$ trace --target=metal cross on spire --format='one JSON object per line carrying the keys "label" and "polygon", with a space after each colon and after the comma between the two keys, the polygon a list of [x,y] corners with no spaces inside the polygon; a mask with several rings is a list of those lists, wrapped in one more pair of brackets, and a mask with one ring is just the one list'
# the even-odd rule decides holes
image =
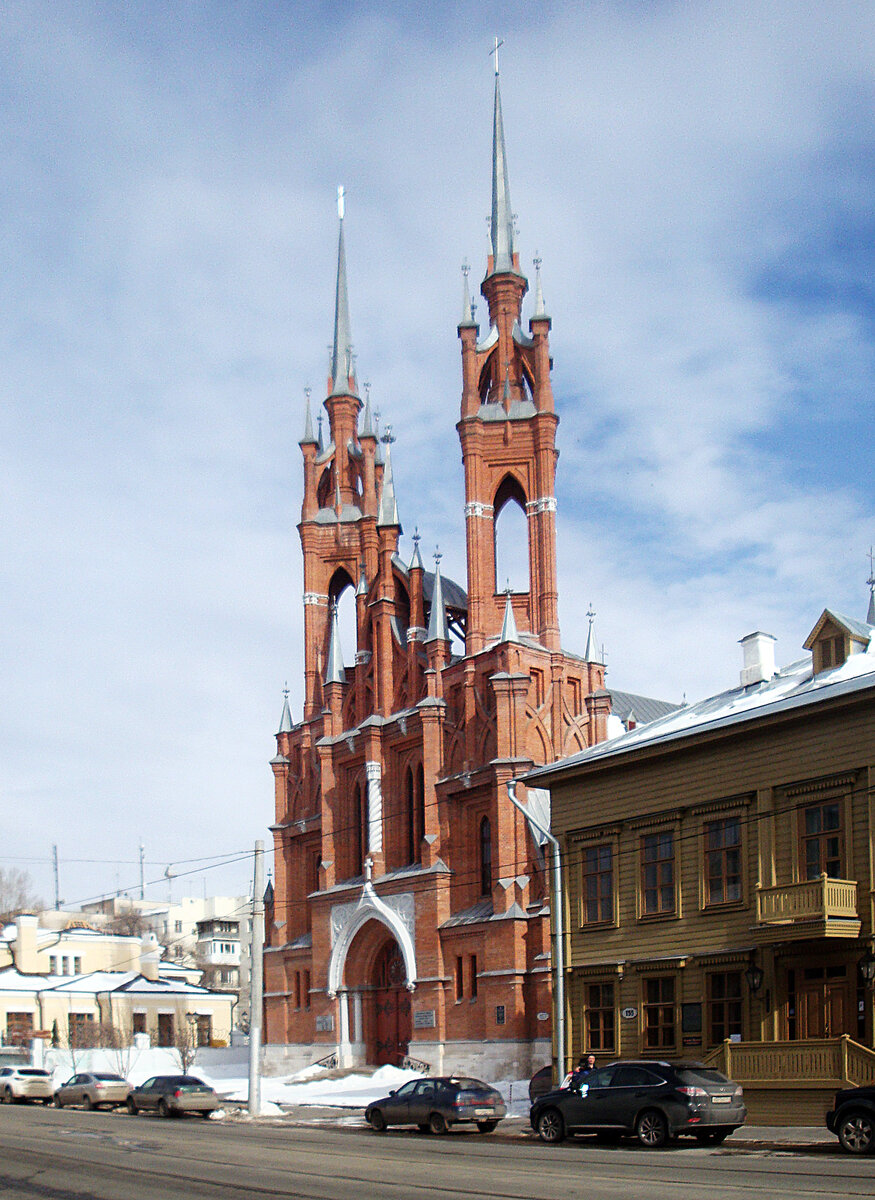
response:
{"label": "metal cross on spire", "polygon": [[871,545],[868,553],[868,557],[870,562],[870,569],[869,578],[867,579],[867,583],[870,587],[875,586],[875,549]]}
{"label": "metal cross on spire", "polygon": [[499,39],[497,35],[494,39],[494,44],[493,51],[491,52],[494,57],[494,72],[497,77],[499,74],[499,49],[504,43],[504,39]]}
{"label": "metal cross on spire", "polygon": [[339,185],[337,189],[337,199],[338,215],[340,220],[343,220],[345,213],[345,191],[343,185]]}

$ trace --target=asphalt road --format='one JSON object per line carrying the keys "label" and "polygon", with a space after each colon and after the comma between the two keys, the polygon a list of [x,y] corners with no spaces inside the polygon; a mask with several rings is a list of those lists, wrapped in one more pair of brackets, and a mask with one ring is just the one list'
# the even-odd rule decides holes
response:
{"label": "asphalt road", "polygon": [[399,1130],[380,1136],[364,1128],[329,1129],[290,1125],[181,1119],[4,1106],[0,1111],[0,1196],[44,1200],[268,1200],[272,1197],[341,1200],[580,1200],[753,1200],[756,1195],[773,1198],[872,1196],[875,1191],[875,1156],[861,1160],[840,1153],[837,1146],[817,1146],[803,1152],[760,1148],[703,1148],[683,1145],[663,1151],[648,1151],[633,1145],[604,1148],[585,1138],[553,1147],[523,1137],[509,1138],[459,1130],[439,1138]]}

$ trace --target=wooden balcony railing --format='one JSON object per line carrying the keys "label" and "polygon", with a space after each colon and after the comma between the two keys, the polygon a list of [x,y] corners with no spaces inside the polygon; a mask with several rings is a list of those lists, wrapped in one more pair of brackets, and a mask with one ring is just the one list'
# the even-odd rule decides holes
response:
{"label": "wooden balcony railing", "polygon": [[823,874],[816,879],[757,889],[757,921],[761,924],[786,924],[801,921],[858,921],[857,902],[857,881],[835,879]]}

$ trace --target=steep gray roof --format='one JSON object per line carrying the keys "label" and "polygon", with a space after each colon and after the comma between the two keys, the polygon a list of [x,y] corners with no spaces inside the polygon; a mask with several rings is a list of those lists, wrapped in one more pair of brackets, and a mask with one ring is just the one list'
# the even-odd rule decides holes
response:
{"label": "steep gray roof", "polygon": [[510,590],[506,595],[506,603],[502,627],[499,636],[499,643],[511,642],[516,643],[520,641],[512,605]]}
{"label": "steep gray roof", "polygon": [[377,519],[377,526],[400,526],[394,483],[391,458],[391,442],[387,435],[383,440],[385,447],[385,461]]}
{"label": "steep gray roof", "polygon": [[617,716],[625,723],[630,714],[634,714],[638,724],[648,723],[677,710],[682,706],[673,703],[609,688],[612,706],[612,713]]}
{"label": "steep gray roof", "polygon": [[277,733],[286,733],[291,732],[293,728],[293,724],[288,697],[288,690],[284,690],[284,701],[280,725]]}

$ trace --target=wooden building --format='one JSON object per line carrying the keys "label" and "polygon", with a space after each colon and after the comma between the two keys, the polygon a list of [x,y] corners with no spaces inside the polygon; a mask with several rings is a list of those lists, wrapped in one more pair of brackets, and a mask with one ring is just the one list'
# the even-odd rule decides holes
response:
{"label": "wooden building", "polygon": [[875,828],[875,625],[824,612],[804,645],[812,656],[775,671],[773,639],[761,632],[745,638],[740,686],[526,775],[527,785],[551,790],[552,830],[561,843],[566,907],[568,1061],[586,1049],[600,1056],[688,1057],[722,1064],[752,1090],[760,1119],[777,1115],[776,1103],[785,1104],[788,1080],[798,1088],[793,1117],[822,1120],[824,1091],[842,1082],[874,1077],[872,962]]}

